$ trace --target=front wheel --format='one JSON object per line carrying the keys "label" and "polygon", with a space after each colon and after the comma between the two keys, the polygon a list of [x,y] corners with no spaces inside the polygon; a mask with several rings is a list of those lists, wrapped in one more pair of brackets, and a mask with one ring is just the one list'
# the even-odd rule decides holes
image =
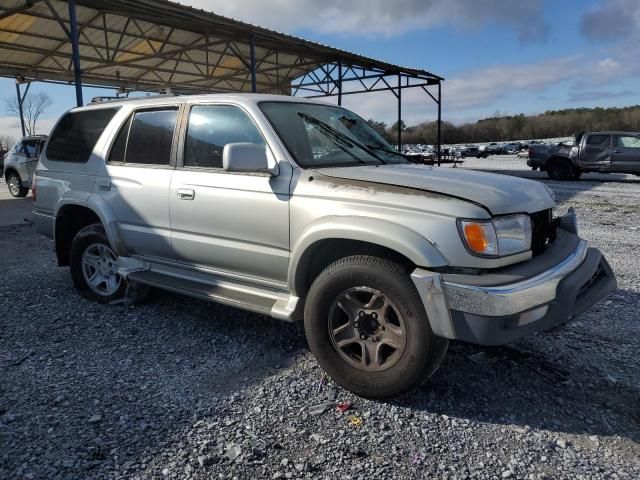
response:
{"label": "front wheel", "polygon": [[27,187],[23,187],[22,182],[18,174],[11,172],[7,177],[7,183],[9,191],[12,196],[17,198],[24,197],[28,194],[29,189]]}
{"label": "front wheel", "polygon": [[328,267],[317,277],[310,289],[305,306],[305,330],[310,348],[322,368],[341,386],[359,395],[372,398],[388,398],[409,392],[429,378],[437,369],[446,352],[448,341],[433,334],[425,311],[417,291],[405,269],[391,261],[369,256],[354,256],[339,260]]}

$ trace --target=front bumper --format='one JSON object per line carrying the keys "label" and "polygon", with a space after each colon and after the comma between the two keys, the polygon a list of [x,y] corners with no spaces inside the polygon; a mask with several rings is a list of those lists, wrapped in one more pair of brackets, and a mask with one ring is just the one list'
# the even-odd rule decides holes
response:
{"label": "front bumper", "polygon": [[560,262],[533,276],[513,283],[493,285],[489,276],[480,275],[475,284],[469,282],[459,283],[448,281],[440,274],[421,269],[413,271],[412,278],[423,300],[432,329],[438,336],[485,345],[500,345],[515,341],[535,332],[548,330],[587,310],[617,287],[615,276],[604,256],[596,248],[588,248],[586,241],[580,240],[574,250]]}

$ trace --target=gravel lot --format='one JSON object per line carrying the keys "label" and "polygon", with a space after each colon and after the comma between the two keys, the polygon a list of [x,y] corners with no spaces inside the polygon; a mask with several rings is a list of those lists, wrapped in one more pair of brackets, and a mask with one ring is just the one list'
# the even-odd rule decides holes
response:
{"label": "gravel lot", "polygon": [[[307,349],[301,327],[222,306],[157,292],[144,306],[98,305],[81,299],[73,290],[67,269],[56,267],[51,242],[36,235],[31,225],[0,228],[0,478],[408,478],[640,478],[640,239],[640,182],[633,176],[589,176],[581,182],[546,182],[558,191],[561,207],[577,206],[582,235],[604,251],[617,274],[620,290],[562,329],[532,337],[505,348],[481,348],[453,343],[439,372],[411,396],[391,402],[366,401],[333,386],[323,375]],[[496,169],[524,176],[541,176],[522,168],[524,161],[503,156],[480,160],[467,159],[464,168]],[[334,408],[337,401],[353,402],[351,411],[342,414]],[[358,427],[349,423],[349,414],[362,421]]]}

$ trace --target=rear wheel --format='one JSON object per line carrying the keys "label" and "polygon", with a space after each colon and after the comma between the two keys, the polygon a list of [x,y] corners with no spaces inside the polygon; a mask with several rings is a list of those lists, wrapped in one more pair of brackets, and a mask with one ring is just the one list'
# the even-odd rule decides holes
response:
{"label": "rear wheel", "polygon": [[305,307],[305,330],[310,347],[322,368],[341,386],[365,397],[382,398],[396,396],[410,391],[430,377],[437,369],[447,349],[448,341],[434,335],[417,291],[406,271],[399,265],[388,260],[367,256],[354,256],[342,259],[327,267],[315,280],[309,292]]}
{"label": "rear wheel", "polygon": [[111,247],[105,232],[101,224],[97,223],[85,227],[76,234],[71,245],[70,270],[73,282],[80,294],[86,298],[101,303],[109,303],[117,301],[122,301],[129,304],[140,303],[148,296],[149,288],[141,284],[129,282],[118,274],[119,259]]}
{"label": "rear wheel", "polygon": [[568,161],[562,160],[551,160],[547,168],[547,173],[550,179],[555,180],[567,180],[571,177],[573,170],[571,165]]}
{"label": "rear wheel", "polygon": [[28,188],[22,186],[22,182],[18,174],[14,172],[12,172],[7,175],[7,183],[10,194],[14,197],[25,197],[28,193]]}

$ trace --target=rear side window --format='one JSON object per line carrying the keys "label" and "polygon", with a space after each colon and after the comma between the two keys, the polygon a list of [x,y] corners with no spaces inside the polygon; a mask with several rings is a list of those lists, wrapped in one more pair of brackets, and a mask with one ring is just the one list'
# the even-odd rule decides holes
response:
{"label": "rear side window", "polygon": [[116,162],[128,164],[161,165],[169,165],[170,163],[172,145],[178,110],[177,108],[137,111],[123,126],[117,136],[109,156],[109,162]]}
{"label": "rear side window", "polygon": [[624,136],[620,135],[615,137],[615,143],[616,147],[621,148],[629,148],[640,149],[640,137],[630,136]]}
{"label": "rear side window", "polygon": [[601,147],[610,147],[610,135],[590,135],[587,140],[586,144],[590,146]]}
{"label": "rear side window", "polygon": [[68,112],[63,117],[52,132],[46,152],[47,159],[55,161],[80,162],[87,162],[94,148],[96,143],[111,119],[119,108],[104,108],[77,112]]}

